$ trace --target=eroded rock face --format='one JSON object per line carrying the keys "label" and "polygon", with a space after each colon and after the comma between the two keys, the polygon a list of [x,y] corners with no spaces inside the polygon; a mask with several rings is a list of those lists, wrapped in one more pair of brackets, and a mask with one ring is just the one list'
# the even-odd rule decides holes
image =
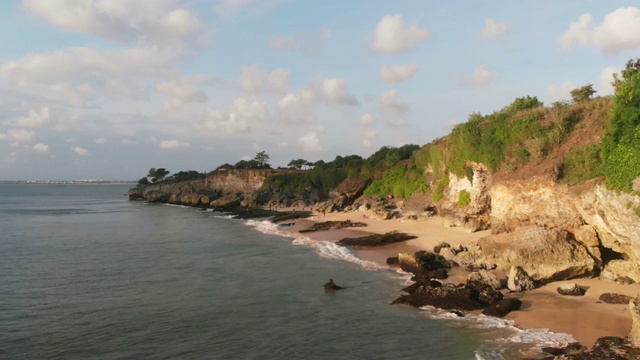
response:
{"label": "eroded rock face", "polygon": [[512,266],[509,273],[507,282],[507,286],[509,290],[516,292],[531,290],[535,289],[536,286],[533,280],[521,267],[517,266]]}
{"label": "eroded rock face", "polygon": [[497,276],[490,272],[486,270],[478,270],[470,273],[467,279],[468,283],[472,282],[476,282],[488,285],[492,287],[493,289],[498,290],[502,287],[501,283]]}
{"label": "eroded rock face", "polygon": [[600,275],[602,279],[613,281],[626,284],[640,282],[640,265],[637,261],[617,260],[611,260],[606,266]]}
{"label": "eroded rock face", "polygon": [[631,313],[632,319],[632,327],[630,332],[628,336],[630,342],[636,347],[640,347],[640,293],[638,296],[629,302],[629,308]]}
{"label": "eroded rock face", "polygon": [[596,263],[584,246],[573,239],[567,231],[557,228],[548,228],[536,226],[520,227],[510,233],[496,234],[480,239],[478,244],[482,250],[483,257],[489,262],[493,262],[503,269],[509,269],[513,266],[521,266],[532,279],[539,282],[547,282],[593,275]]}

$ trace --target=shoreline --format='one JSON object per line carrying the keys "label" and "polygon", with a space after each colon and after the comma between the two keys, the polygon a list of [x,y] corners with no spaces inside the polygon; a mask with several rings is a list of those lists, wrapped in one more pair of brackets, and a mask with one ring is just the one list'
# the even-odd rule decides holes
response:
{"label": "shoreline", "polygon": [[[514,321],[516,326],[526,329],[546,329],[552,332],[569,334],[582,345],[591,348],[597,339],[604,336],[626,337],[631,329],[631,315],[628,304],[607,304],[598,299],[601,294],[608,292],[619,293],[635,298],[640,290],[640,284],[620,284],[595,278],[580,278],[571,280],[552,282],[529,291],[509,294],[523,301],[521,309],[508,314],[502,319]],[[446,242],[452,245],[475,243],[481,238],[490,234],[490,230],[471,233],[459,228],[444,228],[442,217],[435,217],[420,221],[380,220],[371,217],[370,211],[365,212],[337,212],[321,214],[302,220],[297,220],[295,225],[283,231],[293,233],[316,222],[349,220],[366,223],[366,227],[355,229],[351,228],[305,233],[304,235],[314,240],[337,241],[346,237],[356,237],[397,231],[417,236],[417,238],[398,243],[376,247],[366,247],[350,248],[356,257],[387,267],[386,258],[396,256],[400,252],[413,252],[421,250],[432,252],[435,245],[441,242]],[[564,296],[557,293],[556,288],[566,282],[577,283],[587,290],[585,296]],[[453,267],[444,283],[462,283],[470,273],[459,267]],[[400,285],[397,290],[400,295]],[[292,209],[279,209],[285,211]]]}

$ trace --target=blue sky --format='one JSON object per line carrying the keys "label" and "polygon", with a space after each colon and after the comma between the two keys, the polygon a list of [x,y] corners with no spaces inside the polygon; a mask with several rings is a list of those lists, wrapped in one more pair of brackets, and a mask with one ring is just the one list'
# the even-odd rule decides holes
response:
{"label": "blue sky", "polygon": [[164,167],[173,172],[188,170],[209,171],[222,164],[252,158],[258,151],[267,151],[274,167],[285,166],[291,159],[332,160],[337,155],[355,154],[367,157],[384,145],[424,144],[447,133],[474,112],[491,113],[523,95],[536,96],[546,104],[569,99],[569,90],[591,82],[600,95],[610,95],[612,74],[620,70],[629,59],[640,56],[640,8],[635,1],[480,1],[298,0],[144,0],[9,0],[0,2],[0,180],[139,179],[152,167]]}

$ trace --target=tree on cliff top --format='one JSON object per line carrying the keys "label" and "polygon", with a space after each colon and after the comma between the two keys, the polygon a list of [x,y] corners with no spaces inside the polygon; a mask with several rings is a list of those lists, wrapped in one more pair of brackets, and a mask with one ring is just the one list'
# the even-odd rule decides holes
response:
{"label": "tree on cliff top", "polygon": [[255,156],[254,159],[260,168],[269,169],[272,167],[269,163],[270,156],[264,151],[260,151],[262,152],[258,152]]}
{"label": "tree on cliff top", "polygon": [[573,102],[578,103],[578,102],[582,102],[590,100],[592,95],[596,93],[596,90],[593,89],[593,85],[592,84],[588,84],[578,88],[574,89],[570,92]]}
{"label": "tree on cliff top", "polygon": [[161,181],[171,172],[164,168],[160,168],[156,169],[155,168],[151,168],[148,173],[147,177],[151,178],[151,182],[155,183],[156,182]]}

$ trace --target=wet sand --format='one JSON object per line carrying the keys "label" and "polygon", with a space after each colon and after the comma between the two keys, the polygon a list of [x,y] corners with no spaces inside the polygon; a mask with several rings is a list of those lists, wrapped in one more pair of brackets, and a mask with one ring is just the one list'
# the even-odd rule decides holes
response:
{"label": "wet sand", "polygon": [[[597,299],[602,293],[613,292],[635,297],[640,290],[640,284],[624,285],[594,278],[592,279],[576,279],[550,283],[532,291],[509,294],[523,300],[522,310],[511,313],[505,317],[515,321],[518,326],[525,328],[541,328],[556,332],[569,333],[581,344],[591,347],[600,336],[627,336],[631,327],[631,316],[628,305],[606,304]],[[378,247],[362,248],[355,249],[355,254],[362,259],[385,265],[388,257],[396,256],[400,252],[412,252],[420,250],[433,251],[434,246],[443,241],[453,245],[475,243],[481,238],[488,235],[490,231],[470,233],[460,228],[444,228],[442,218],[436,217],[421,221],[379,220],[371,217],[369,212],[342,212],[338,213],[317,214],[310,219],[300,221],[290,229],[294,231],[310,226],[311,222],[348,220],[366,223],[367,227],[352,229],[346,229],[314,232],[304,234],[318,240],[336,241],[346,237],[366,236],[368,232],[382,234],[393,231],[404,232],[418,237],[405,242]],[[557,293],[557,287],[566,282],[576,283],[587,289],[585,296],[563,296]],[[462,268],[455,268],[447,282],[459,283],[465,281],[467,274]]]}

